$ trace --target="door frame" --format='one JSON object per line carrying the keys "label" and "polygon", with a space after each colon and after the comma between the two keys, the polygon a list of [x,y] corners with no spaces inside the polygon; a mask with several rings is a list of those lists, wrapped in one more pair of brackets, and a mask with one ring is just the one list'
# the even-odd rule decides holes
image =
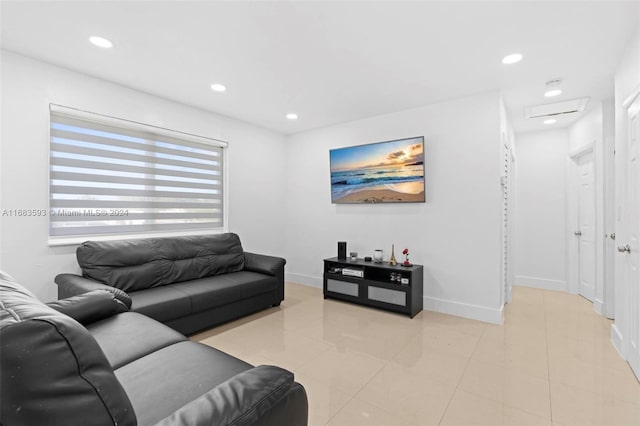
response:
{"label": "door frame", "polygon": [[[629,153],[627,151],[630,136],[628,132],[629,128],[628,111],[630,106],[640,97],[640,87],[635,88],[622,104],[621,130],[624,134],[615,136],[618,142],[616,146],[617,151],[616,162],[616,246],[625,241],[629,241],[629,225],[626,214],[627,202],[626,196],[629,184],[627,165]],[[615,321],[611,328],[611,341],[624,360],[629,360],[631,349],[630,337],[631,323],[634,319],[630,317],[630,283],[626,274],[624,254],[616,253],[615,260],[615,280],[616,308]]]}
{"label": "door frame", "polygon": [[[507,216],[502,219],[501,224],[501,252],[500,256],[501,278],[501,306],[511,302],[512,298],[512,288],[515,281],[514,258],[514,250],[513,245],[515,241],[514,233],[515,205],[516,159],[513,140],[514,138],[513,132],[508,132],[502,131],[501,136],[501,149],[500,170],[501,200],[503,200],[504,191],[506,190]],[[506,243],[506,258],[504,255],[504,243]],[[502,164],[506,157],[507,164]],[[503,273],[506,267],[506,275]],[[501,213],[504,205],[501,206]]]}
{"label": "door frame", "polygon": [[598,142],[594,140],[570,152],[568,156],[567,200],[566,236],[567,258],[567,292],[574,294],[579,294],[579,239],[574,235],[574,231],[579,228],[579,187],[578,164],[583,155],[593,154],[595,205],[595,244],[596,248],[595,261],[596,265],[594,297],[593,304],[594,310],[599,314],[603,314],[605,303],[605,294],[603,284],[604,258],[603,251],[598,248],[604,248],[605,242],[603,228],[604,205],[603,200],[603,185],[597,183],[603,179],[601,169],[598,165],[600,159],[597,152]]}
{"label": "door frame", "polygon": [[615,213],[616,209],[615,176],[616,171],[615,158],[615,105],[614,100],[603,102],[603,145],[602,149],[603,159],[602,175],[604,179],[603,186],[603,228],[605,233],[604,238],[603,255],[604,269],[602,274],[604,290],[604,298],[603,315],[610,319],[615,319],[615,263],[616,249],[615,232],[616,224]]}
{"label": "door frame", "polygon": [[506,304],[512,301],[512,289],[515,282],[515,264],[514,257],[515,229],[515,216],[516,212],[515,207],[515,202],[516,166],[516,158],[513,147],[513,143],[511,143],[510,150],[510,159],[511,186],[508,193],[510,208],[508,220],[511,225],[509,229],[508,238],[508,262],[509,266],[508,283],[505,290]]}

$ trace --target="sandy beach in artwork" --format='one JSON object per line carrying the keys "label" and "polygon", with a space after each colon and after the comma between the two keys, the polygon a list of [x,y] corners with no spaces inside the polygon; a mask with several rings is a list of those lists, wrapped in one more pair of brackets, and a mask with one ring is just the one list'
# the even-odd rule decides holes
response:
{"label": "sandy beach in artwork", "polygon": [[374,203],[397,202],[421,202],[425,201],[424,186],[421,182],[407,182],[394,185],[380,186],[354,191],[340,198],[337,202],[344,203]]}
{"label": "sandy beach in artwork", "polygon": [[397,202],[420,202],[424,201],[424,192],[416,194],[408,194],[387,189],[373,190],[369,189],[355,192],[347,195],[336,201],[340,203],[374,203]]}

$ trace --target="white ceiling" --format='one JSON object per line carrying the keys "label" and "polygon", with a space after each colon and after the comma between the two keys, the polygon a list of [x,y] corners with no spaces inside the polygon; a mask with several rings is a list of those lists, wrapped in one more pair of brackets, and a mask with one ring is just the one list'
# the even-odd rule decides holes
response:
{"label": "white ceiling", "polygon": [[[561,76],[564,93],[553,101],[589,96],[593,102],[613,97],[613,72],[627,42],[638,27],[639,1],[496,2],[420,1],[297,2],[143,1],[68,2],[1,1],[2,48],[186,104],[289,134],[501,88],[513,126],[519,132],[566,126],[578,117],[563,117],[553,126],[543,126],[540,120],[524,120],[524,107],[552,101],[542,96],[545,81]],[[115,46],[107,51],[93,46],[86,40],[93,34],[113,40]],[[501,57],[514,52],[524,53],[524,61],[512,66],[501,65]],[[216,81],[227,85],[226,93],[214,93],[208,86]],[[298,112],[298,121],[286,120],[285,113]]]}

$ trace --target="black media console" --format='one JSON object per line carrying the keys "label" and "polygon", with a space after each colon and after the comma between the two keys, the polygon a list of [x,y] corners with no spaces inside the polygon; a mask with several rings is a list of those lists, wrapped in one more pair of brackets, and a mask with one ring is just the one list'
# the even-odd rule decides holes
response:
{"label": "black media console", "polygon": [[325,298],[333,298],[385,309],[406,314],[412,318],[422,310],[423,302],[423,265],[414,265],[406,267],[400,265],[392,266],[387,263],[376,263],[359,259],[355,261],[341,260],[335,257],[324,260],[323,293]]}

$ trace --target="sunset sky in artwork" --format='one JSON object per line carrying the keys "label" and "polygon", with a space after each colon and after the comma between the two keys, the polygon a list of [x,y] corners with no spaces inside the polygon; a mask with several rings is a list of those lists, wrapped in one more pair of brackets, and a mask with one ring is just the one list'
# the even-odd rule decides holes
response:
{"label": "sunset sky in artwork", "polygon": [[423,137],[416,137],[414,138],[357,146],[333,150],[331,152],[331,172],[356,169],[384,167],[403,166],[407,164],[424,161],[423,148]]}

